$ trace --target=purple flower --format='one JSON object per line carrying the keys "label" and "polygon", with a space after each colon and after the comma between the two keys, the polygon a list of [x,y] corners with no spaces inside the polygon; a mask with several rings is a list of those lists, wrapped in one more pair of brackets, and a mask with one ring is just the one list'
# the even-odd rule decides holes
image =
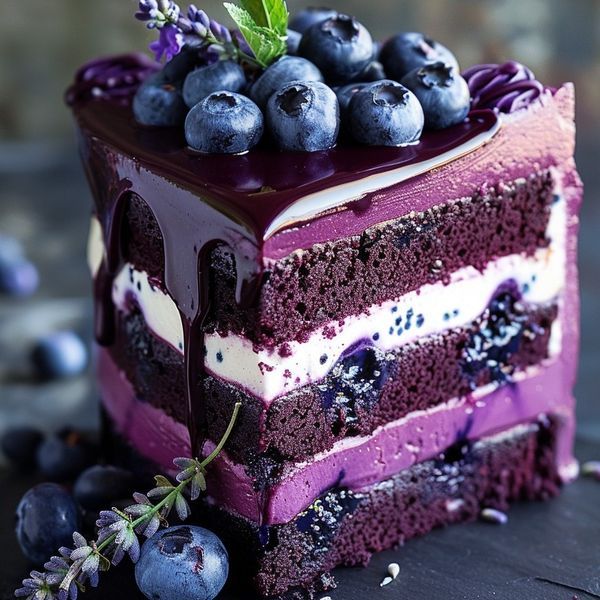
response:
{"label": "purple flower", "polygon": [[179,18],[180,12],[179,6],[172,0],[139,0],[139,10],[135,13],[135,17],[139,20],[147,23],[147,28],[160,28],[169,23],[176,23]]}
{"label": "purple flower", "polygon": [[172,24],[167,24],[160,28],[159,33],[159,39],[151,43],[149,47],[154,52],[156,60],[160,61],[164,55],[167,61],[172,59],[181,49],[183,45],[183,36],[180,28]]}

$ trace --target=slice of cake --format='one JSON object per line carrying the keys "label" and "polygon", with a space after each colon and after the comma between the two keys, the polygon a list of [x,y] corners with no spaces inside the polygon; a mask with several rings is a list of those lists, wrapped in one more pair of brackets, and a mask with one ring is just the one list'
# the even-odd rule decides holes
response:
{"label": "slice of cake", "polygon": [[[514,500],[549,498],[578,471],[572,452],[574,425],[573,389],[578,341],[576,242],[581,186],[574,164],[573,86],[555,89],[542,86],[523,65],[477,65],[464,73],[471,97],[470,114],[443,124],[416,88],[426,129],[414,143],[359,146],[349,141],[315,152],[280,151],[264,140],[245,154],[196,153],[187,146],[193,137],[181,127],[144,127],[135,122],[131,102],[139,83],[157,78],[155,63],[133,54],[93,63],[81,69],[69,95],[78,124],[83,160],[95,199],[88,256],[95,283],[98,379],[109,430],[132,451],[168,473],[176,456],[207,455],[223,435],[237,401],[241,403],[239,418],[226,447],[208,472],[208,489],[200,515],[224,540],[263,596],[307,593],[332,586],[328,573],[337,565],[366,564],[373,552],[392,547],[439,526],[474,518],[485,508],[505,509]],[[346,108],[339,94],[342,119],[363,143],[379,143],[359,128],[358,94]],[[281,104],[295,114],[312,101],[297,83],[283,88]],[[365,88],[377,105],[396,102],[398,83]],[[423,77],[448,78],[456,67],[441,65]],[[217,101],[238,108],[237,92],[222,92]],[[387,70],[391,49],[381,55]],[[405,126],[394,121],[392,137]],[[379,141],[390,133],[375,127]],[[199,137],[213,126],[203,122]],[[306,86],[321,99],[320,88]]]}

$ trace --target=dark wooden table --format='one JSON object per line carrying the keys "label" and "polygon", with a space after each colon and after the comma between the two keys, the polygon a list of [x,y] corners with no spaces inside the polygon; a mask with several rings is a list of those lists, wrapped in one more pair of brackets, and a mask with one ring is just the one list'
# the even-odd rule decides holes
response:
{"label": "dark wooden table", "polygon": [[[496,599],[517,600],[564,600],[600,598],[600,482],[580,480],[566,488],[560,498],[544,504],[517,505],[511,510],[509,523],[503,526],[475,523],[437,531],[402,548],[377,555],[367,569],[341,569],[336,576],[340,587],[329,595],[335,600],[393,599],[420,600]],[[25,358],[30,341],[40,330],[72,325],[88,337],[90,320],[89,281],[84,259],[89,210],[89,195],[72,148],[38,146],[19,149],[0,146],[0,233],[12,232],[23,240],[42,273],[41,289],[35,297],[23,302],[0,301],[0,433],[6,426],[31,422],[50,431],[66,424],[89,428],[97,423],[97,402],[91,377],[86,376],[61,384],[42,386],[29,382]],[[600,144],[593,130],[587,130],[579,144],[578,160],[587,188],[582,220],[581,257],[582,301],[582,357],[577,389],[579,422],[578,457],[583,460],[600,457],[600,401],[596,379],[600,362],[600,245],[597,240],[600,229],[600,173],[594,164],[600,152]],[[12,598],[12,591],[30,568],[19,552],[13,532],[14,509],[22,493],[36,480],[32,474],[16,474],[0,467],[0,600]],[[108,575],[99,590],[86,593],[84,597],[132,600],[140,597],[132,577],[125,576],[127,568],[121,566]],[[398,562],[402,568],[398,579],[385,588],[378,587],[389,562]],[[249,598],[243,590],[223,593],[223,600]]]}

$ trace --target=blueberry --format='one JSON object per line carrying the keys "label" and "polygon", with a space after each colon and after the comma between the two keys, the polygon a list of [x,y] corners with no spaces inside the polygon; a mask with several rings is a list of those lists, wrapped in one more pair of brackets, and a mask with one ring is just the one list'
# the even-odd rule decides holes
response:
{"label": "blueberry", "polygon": [[354,83],[336,88],[335,92],[338,99],[341,115],[345,116],[353,96],[359,91],[370,85],[368,82],[361,82],[359,83]]}
{"label": "blueberry", "polygon": [[356,82],[373,82],[381,80],[386,78],[386,74],[384,70],[383,66],[380,62],[376,61],[371,61],[356,78]]}
{"label": "blueberry", "polygon": [[206,59],[201,53],[198,46],[186,45],[168,62],[164,66],[161,72],[164,81],[177,85],[182,84],[186,76],[194,69],[206,65]]}
{"label": "blueberry", "polygon": [[431,129],[441,129],[454,125],[463,121],[470,110],[470,91],[467,83],[459,73],[453,67],[437,62],[413,70],[403,78],[401,83],[413,92],[421,104],[425,117],[425,126]]}
{"label": "blueberry", "polygon": [[6,458],[17,467],[28,467],[35,464],[36,451],[43,439],[42,433],[37,429],[30,427],[17,427],[6,431],[3,435],[0,441],[0,447]]}
{"label": "blueberry", "polygon": [[38,446],[36,455],[38,467],[44,476],[56,481],[64,481],[75,477],[88,465],[90,458],[90,450],[77,432],[68,430],[58,434],[54,434],[48,437]]}
{"label": "blueberry", "polygon": [[37,341],[32,351],[31,358],[38,376],[44,379],[71,377],[82,373],[88,364],[88,351],[82,339],[75,333],[71,331],[59,331],[44,336]]}
{"label": "blueberry", "polygon": [[309,151],[309,152],[329,149],[335,145],[339,130],[339,105],[334,92],[325,84],[318,82],[305,82],[299,81],[287,84],[270,97],[267,107],[267,119],[270,130],[280,148],[284,150]]}
{"label": "blueberry", "polygon": [[313,25],[321,22],[337,15],[337,11],[324,7],[309,7],[300,11],[290,19],[290,28],[302,34]]}
{"label": "blueberry", "polygon": [[323,76],[317,67],[312,63],[304,58],[292,56],[284,56],[267,68],[261,76],[256,80],[251,89],[250,96],[261,108],[265,107],[271,95],[282,87],[287,83],[294,81],[323,81]]}
{"label": "blueberry", "polygon": [[227,580],[229,568],[228,553],[219,538],[211,532],[203,528],[195,526],[175,526],[158,532],[143,544],[140,557],[135,567],[135,576],[137,585],[146,598],[154,600],[177,598],[179,600],[213,600],[221,590]]}
{"label": "blueberry", "polygon": [[189,73],[185,79],[183,87],[183,97],[185,102],[189,108],[193,107],[199,102],[211,94],[218,91],[223,91],[240,92],[244,87],[246,83],[245,75],[241,66],[232,60],[223,60],[210,65],[199,68]]}
{"label": "blueberry", "polygon": [[136,120],[143,125],[154,126],[176,126],[181,124],[185,118],[187,109],[179,86],[166,80],[160,72],[149,77],[138,89],[133,100],[133,112]]}
{"label": "blueberry", "polygon": [[248,98],[234,92],[220,91],[212,94],[200,101],[189,113],[185,122],[185,136],[189,146],[199,151],[208,153],[231,154],[245,152],[254,146],[260,141],[264,127],[263,116],[257,105]]}
{"label": "blueberry", "polygon": [[0,254],[0,293],[18,297],[22,297],[30,295],[37,289],[39,282],[39,276],[35,265],[25,258],[21,256],[14,257],[4,256]]}
{"label": "blueberry", "polygon": [[300,32],[288,28],[287,33],[287,38],[286,42],[287,48],[287,55],[295,55],[297,54],[302,35]]}
{"label": "blueberry", "polygon": [[349,119],[351,132],[356,141],[369,145],[398,146],[416,141],[420,138],[424,123],[423,111],[415,95],[399,83],[389,80],[385,80],[373,83],[354,94],[349,107]]}
{"label": "blueberry", "polygon": [[134,480],[131,472],[111,465],[95,465],[88,468],[81,473],[75,482],[73,492],[76,499],[82,507],[88,510],[99,509],[109,506],[117,500],[130,496],[133,492]]}
{"label": "blueberry", "polygon": [[398,34],[387,41],[382,48],[379,58],[389,78],[400,81],[408,73],[418,67],[440,61],[452,66],[459,70],[458,63],[453,54],[444,46],[421,33],[411,32]]}
{"label": "blueberry", "polygon": [[364,26],[351,16],[340,14],[312,26],[303,34],[298,53],[317,65],[327,80],[336,85],[346,83],[358,76],[371,61],[373,57],[373,41],[369,33]]}
{"label": "blueberry", "polygon": [[28,490],[19,502],[16,512],[17,521],[16,528],[17,539],[23,553],[28,559],[37,564],[42,563],[57,553],[59,547],[72,545],[72,533],[79,528],[80,516],[76,502],[73,498],[62,486],[52,483],[42,483]]}

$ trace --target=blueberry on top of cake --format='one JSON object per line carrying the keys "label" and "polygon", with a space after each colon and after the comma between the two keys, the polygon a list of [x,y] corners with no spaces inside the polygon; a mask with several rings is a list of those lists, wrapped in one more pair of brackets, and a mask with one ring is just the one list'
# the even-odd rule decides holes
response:
{"label": "blueberry on top of cake", "polygon": [[582,189],[574,164],[573,86],[547,87],[517,61],[461,68],[449,48],[421,33],[403,31],[379,46],[356,17],[324,9],[303,10],[289,22],[284,2],[226,4],[238,29],[224,28],[192,5],[185,14],[171,1],[141,0],[139,17],[160,33],[153,47],[161,64],[139,54],[98,60],[81,68],[68,95],[76,117],[83,160],[95,200],[88,253],[95,286],[98,380],[111,433],[148,461],[168,469],[174,456],[208,454],[222,436],[235,403],[243,405],[232,437],[210,471],[206,503],[199,516],[218,529],[233,556],[243,546],[245,567],[261,595],[275,596],[302,589],[309,595],[332,584],[326,574],[338,564],[366,564],[371,554],[439,526],[476,517],[483,508],[504,510],[513,499],[550,497],[577,472],[572,452],[574,417],[573,387],[578,344],[577,221]]}

